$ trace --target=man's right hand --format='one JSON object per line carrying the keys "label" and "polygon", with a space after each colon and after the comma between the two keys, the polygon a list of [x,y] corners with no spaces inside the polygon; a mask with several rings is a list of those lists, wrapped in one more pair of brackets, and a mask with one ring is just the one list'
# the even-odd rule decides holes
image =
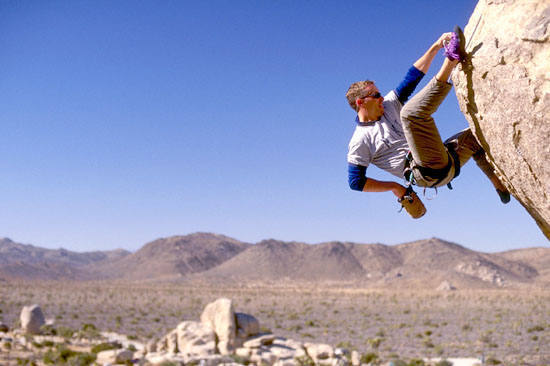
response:
{"label": "man's right hand", "polygon": [[395,187],[391,190],[398,199],[402,198],[405,195],[407,188],[397,183],[395,183]]}
{"label": "man's right hand", "polygon": [[451,40],[453,33],[454,32],[446,32],[448,33],[443,33],[439,38],[437,42],[436,42],[439,47],[439,48],[443,48],[445,43],[445,42],[449,42]]}

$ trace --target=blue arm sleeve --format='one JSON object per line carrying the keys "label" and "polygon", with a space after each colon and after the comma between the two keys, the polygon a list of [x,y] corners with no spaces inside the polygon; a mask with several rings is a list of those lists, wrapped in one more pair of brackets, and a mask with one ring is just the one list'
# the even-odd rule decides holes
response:
{"label": "blue arm sleeve", "polygon": [[348,182],[351,189],[358,191],[362,191],[365,184],[367,180],[366,173],[366,167],[358,165],[352,164],[348,164]]}
{"label": "blue arm sleeve", "polygon": [[406,75],[403,80],[395,90],[399,100],[403,105],[407,101],[414,91],[416,87],[424,76],[425,74],[421,71],[416,68],[417,67],[412,66],[408,71]]}

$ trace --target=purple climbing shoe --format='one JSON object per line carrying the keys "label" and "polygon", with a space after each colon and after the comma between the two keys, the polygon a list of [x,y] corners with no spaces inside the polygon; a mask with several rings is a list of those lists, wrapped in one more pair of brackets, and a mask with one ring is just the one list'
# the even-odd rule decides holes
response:
{"label": "purple climbing shoe", "polygon": [[452,61],[457,60],[461,62],[466,59],[465,44],[465,38],[463,32],[459,26],[455,26],[454,31],[452,37],[450,41],[444,45],[445,51],[445,56]]}

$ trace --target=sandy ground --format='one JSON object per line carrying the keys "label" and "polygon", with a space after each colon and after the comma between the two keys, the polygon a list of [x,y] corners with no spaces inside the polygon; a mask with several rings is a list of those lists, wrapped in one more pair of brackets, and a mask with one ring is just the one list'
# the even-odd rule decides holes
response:
{"label": "sandy ground", "polygon": [[513,365],[550,365],[550,291],[532,290],[463,290],[447,292],[410,290],[402,291],[363,289],[342,286],[296,285],[259,285],[224,287],[180,283],[158,284],[99,282],[1,282],[0,287],[0,321],[11,327],[15,327],[22,306],[36,303],[41,306],[46,317],[55,320],[56,325],[79,330],[85,324],[94,324],[99,330],[119,332],[145,342],[149,339],[163,335],[184,320],[198,320],[205,305],[221,296],[233,299],[235,311],[248,313],[258,318],[264,331],[306,342],[321,342],[356,350],[363,354],[373,352],[383,359],[398,357],[405,359],[429,357],[473,357]]}

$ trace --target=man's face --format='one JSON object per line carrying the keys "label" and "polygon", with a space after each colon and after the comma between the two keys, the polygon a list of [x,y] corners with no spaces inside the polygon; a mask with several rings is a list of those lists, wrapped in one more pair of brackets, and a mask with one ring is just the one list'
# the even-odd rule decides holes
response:
{"label": "man's face", "polygon": [[362,98],[363,107],[364,107],[368,114],[369,119],[373,119],[374,120],[379,118],[383,115],[384,111],[383,100],[385,99],[381,96],[377,87],[373,84],[368,84],[366,90],[365,97]]}

